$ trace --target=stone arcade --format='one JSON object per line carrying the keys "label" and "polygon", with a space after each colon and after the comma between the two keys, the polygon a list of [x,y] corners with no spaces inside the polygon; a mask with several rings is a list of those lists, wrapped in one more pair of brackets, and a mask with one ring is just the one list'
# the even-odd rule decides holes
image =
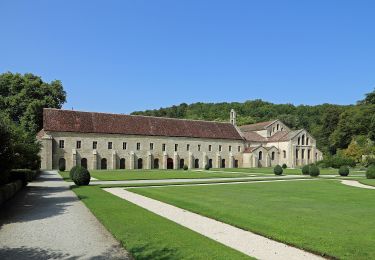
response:
{"label": "stone arcade", "polygon": [[291,167],[301,166],[322,159],[322,154],[316,147],[316,140],[304,129],[292,131],[284,124],[278,120],[236,127],[236,114],[233,109],[230,113],[230,123],[204,121],[116,114],[96,113],[54,109],[43,109],[43,129],[39,132],[37,138],[42,142],[41,163],[41,169],[57,169],[63,164],[67,170],[76,165],[81,165],[90,169],[179,169],[186,165],[191,169],[196,168],[203,168],[207,164],[215,168],[258,167],[266,167],[284,163]]}

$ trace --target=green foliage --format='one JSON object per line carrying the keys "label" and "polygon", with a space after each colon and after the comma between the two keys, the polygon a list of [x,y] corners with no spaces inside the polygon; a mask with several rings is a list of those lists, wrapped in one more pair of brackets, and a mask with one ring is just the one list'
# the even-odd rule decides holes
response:
{"label": "green foliage", "polygon": [[43,108],[49,107],[54,108],[61,108],[62,104],[66,101],[66,94],[60,81],[56,80],[49,83],[43,82],[40,77],[29,73],[23,75],[16,73],[7,72],[7,73],[0,74],[0,111],[4,111],[15,123],[19,124],[29,133],[34,135],[42,128],[43,122]]}
{"label": "green foliage", "polygon": [[366,174],[366,178],[369,179],[375,179],[375,165],[372,165],[367,169]]}
{"label": "green foliage", "polygon": [[348,166],[341,166],[338,171],[340,176],[348,176],[350,171]]}
{"label": "green foliage", "polygon": [[210,168],[209,164],[206,164],[205,166],[205,170],[209,170]]}
{"label": "green foliage", "polygon": [[315,177],[319,176],[320,175],[320,171],[319,167],[318,167],[315,165],[311,165],[309,168],[309,172],[310,176]]}
{"label": "green foliage", "polygon": [[280,165],[276,165],[274,168],[274,170],[273,170],[275,175],[282,175],[283,171],[283,169]]}
{"label": "green foliage", "polygon": [[78,166],[73,166],[70,171],[69,174],[70,179],[73,180],[75,172],[78,168]]}
{"label": "green foliage", "polygon": [[305,175],[309,175],[309,170],[310,166],[308,165],[304,165],[302,168],[302,174]]}
{"label": "green foliage", "polygon": [[188,170],[188,166],[186,164],[183,166],[183,170],[186,170],[184,171]]}
{"label": "green foliage", "polygon": [[342,166],[356,167],[356,162],[354,159],[338,154],[337,154],[333,156],[327,156],[324,160],[317,162],[317,165],[321,167],[326,168],[330,167],[338,169]]}
{"label": "green foliage", "polygon": [[363,166],[368,167],[372,165],[375,165],[375,157],[372,157],[368,156],[364,159],[363,164]]}
{"label": "green foliage", "polygon": [[287,165],[284,163],[282,166],[283,169],[287,169]]}
{"label": "green foliage", "polygon": [[72,177],[73,177],[72,179],[76,185],[80,186],[84,186],[89,184],[90,180],[91,177],[89,172],[86,168],[79,166],[77,166]]}
{"label": "green foliage", "polygon": [[15,181],[8,183],[4,185],[0,186],[0,206],[7,200],[14,196],[18,190],[19,191],[23,186],[23,184],[21,180],[15,180]]}

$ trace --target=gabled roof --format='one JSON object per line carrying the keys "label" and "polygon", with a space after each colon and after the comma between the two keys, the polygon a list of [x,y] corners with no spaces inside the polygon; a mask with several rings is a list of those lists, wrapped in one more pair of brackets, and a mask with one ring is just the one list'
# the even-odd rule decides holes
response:
{"label": "gabled roof", "polygon": [[239,127],[241,131],[245,132],[250,131],[257,131],[267,129],[265,128],[278,120],[272,120],[274,121],[261,122],[253,124],[245,125]]}
{"label": "gabled roof", "polygon": [[264,137],[255,132],[254,132],[248,131],[250,132],[243,132],[242,134],[244,138],[248,141],[257,142],[266,142],[267,140],[268,139]]}
{"label": "gabled roof", "polygon": [[153,117],[133,115],[114,114],[76,111],[69,110],[51,109],[48,108],[43,110],[43,127],[44,131],[67,132],[90,133],[117,134],[155,136],[184,137],[201,138],[224,139],[242,140],[243,139],[233,124],[228,123],[194,120],[189,120],[169,118]]}

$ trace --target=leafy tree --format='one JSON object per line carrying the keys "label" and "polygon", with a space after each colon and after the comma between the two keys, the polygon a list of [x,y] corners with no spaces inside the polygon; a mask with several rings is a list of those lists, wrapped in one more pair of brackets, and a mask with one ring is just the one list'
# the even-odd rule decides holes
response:
{"label": "leafy tree", "polygon": [[61,108],[62,104],[66,101],[66,94],[60,81],[56,80],[49,83],[43,82],[40,77],[29,73],[23,75],[16,73],[7,72],[7,73],[0,74],[0,110],[5,112],[16,123],[21,125],[28,132],[34,134],[41,129],[43,120],[42,115],[43,108],[47,107],[56,108]]}
{"label": "leafy tree", "polygon": [[358,102],[360,104],[375,104],[375,88],[372,92],[365,94],[365,99]]}

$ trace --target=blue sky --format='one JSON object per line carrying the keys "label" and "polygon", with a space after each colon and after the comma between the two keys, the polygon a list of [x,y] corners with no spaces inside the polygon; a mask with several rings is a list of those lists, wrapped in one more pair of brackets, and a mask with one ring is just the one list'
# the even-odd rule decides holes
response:
{"label": "blue sky", "polygon": [[0,42],[0,73],[7,71],[24,73],[29,72],[39,75],[46,81],[57,79],[61,80],[68,94],[68,101],[64,107],[78,110],[129,113],[136,110],[152,109],[182,103],[204,102],[241,101],[258,98],[277,103],[310,104],[330,103],[343,104],[354,103],[375,88],[375,1],[316,1],[261,1],[243,0],[211,1],[205,0],[93,1],[46,1],[32,1],[2,0],[0,4],[1,37]]}

